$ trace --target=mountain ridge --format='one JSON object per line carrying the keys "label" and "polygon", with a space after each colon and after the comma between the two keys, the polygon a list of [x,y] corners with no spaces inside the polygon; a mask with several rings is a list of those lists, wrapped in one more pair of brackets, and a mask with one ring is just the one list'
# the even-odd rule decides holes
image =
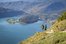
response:
{"label": "mountain ridge", "polygon": [[17,16],[28,15],[29,15],[29,14],[23,11],[17,11],[10,9],[8,9],[0,7],[0,18],[12,17]]}

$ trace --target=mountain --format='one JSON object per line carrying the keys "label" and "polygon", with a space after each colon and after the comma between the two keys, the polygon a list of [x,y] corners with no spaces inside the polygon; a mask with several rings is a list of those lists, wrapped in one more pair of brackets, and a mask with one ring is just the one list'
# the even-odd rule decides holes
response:
{"label": "mountain", "polygon": [[[57,0],[59,1],[55,0],[51,1],[53,0],[48,1],[50,0],[45,1],[47,0],[37,0],[33,2],[28,2],[20,1],[12,2],[8,2],[0,3],[0,7],[11,9],[15,10],[19,10],[20,11],[21,10],[31,14],[41,14],[41,13],[45,14],[45,10],[46,12],[50,11],[55,11],[55,8],[57,10],[61,9],[59,10],[61,10],[65,8],[66,7],[65,3],[66,5],[65,1],[66,3],[66,0]],[[60,8],[59,7],[60,5]],[[60,9],[58,9],[58,8],[59,8]],[[47,14],[48,13],[46,13],[46,14]]]}
{"label": "mountain", "polygon": [[61,2],[55,2],[50,5],[44,10],[42,8],[42,12],[47,13],[56,13],[62,11],[66,8],[65,1]]}
{"label": "mountain", "polygon": [[2,2],[0,3],[0,7],[11,9],[16,10],[21,10],[28,9],[38,4],[40,3],[38,3],[26,2],[20,1],[16,1],[14,2]]}
{"label": "mountain", "polygon": [[17,10],[8,9],[0,7],[0,18],[12,17],[17,16],[25,15],[29,15],[29,14],[22,11],[15,11]]}
{"label": "mountain", "polygon": [[[19,44],[66,44],[66,11],[62,16],[58,17],[60,18],[55,21],[55,22],[50,28],[43,32],[38,32],[29,38],[25,40],[20,42]],[[59,21],[58,22],[58,20],[59,20]]]}
{"label": "mountain", "polygon": [[[37,0],[33,2],[28,2],[20,1],[10,2],[6,2],[2,3],[4,2],[0,3],[0,7],[7,8],[5,9],[10,9],[18,11],[23,11],[31,15],[39,15],[39,17],[43,16],[42,19],[55,19],[59,17],[61,15],[59,13],[66,10],[66,0]],[[48,15],[49,15],[49,16],[48,17]]]}

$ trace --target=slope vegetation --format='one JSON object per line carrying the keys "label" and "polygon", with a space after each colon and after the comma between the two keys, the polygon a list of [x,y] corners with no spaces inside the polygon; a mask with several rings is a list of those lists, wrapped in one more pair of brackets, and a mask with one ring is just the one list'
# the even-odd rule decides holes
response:
{"label": "slope vegetation", "polygon": [[[62,16],[59,17],[59,18],[49,29],[43,32],[38,32],[33,36],[29,38],[28,39],[21,42],[19,43],[22,44],[66,44],[66,11],[65,14],[64,12]],[[63,16],[63,19],[62,17]]]}

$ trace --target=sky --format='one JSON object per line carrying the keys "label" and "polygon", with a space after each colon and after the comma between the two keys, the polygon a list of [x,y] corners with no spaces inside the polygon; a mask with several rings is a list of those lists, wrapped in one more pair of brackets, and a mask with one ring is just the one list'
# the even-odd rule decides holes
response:
{"label": "sky", "polygon": [[34,0],[0,0],[0,2],[6,2],[17,1],[36,1]]}

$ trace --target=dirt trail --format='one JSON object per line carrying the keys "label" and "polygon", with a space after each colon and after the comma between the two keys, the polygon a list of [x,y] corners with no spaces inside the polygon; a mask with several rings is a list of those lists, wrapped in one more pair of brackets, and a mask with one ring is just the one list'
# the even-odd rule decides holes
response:
{"label": "dirt trail", "polygon": [[52,30],[50,31],[46,31],[46,33],[54,33],[54,31]]}

